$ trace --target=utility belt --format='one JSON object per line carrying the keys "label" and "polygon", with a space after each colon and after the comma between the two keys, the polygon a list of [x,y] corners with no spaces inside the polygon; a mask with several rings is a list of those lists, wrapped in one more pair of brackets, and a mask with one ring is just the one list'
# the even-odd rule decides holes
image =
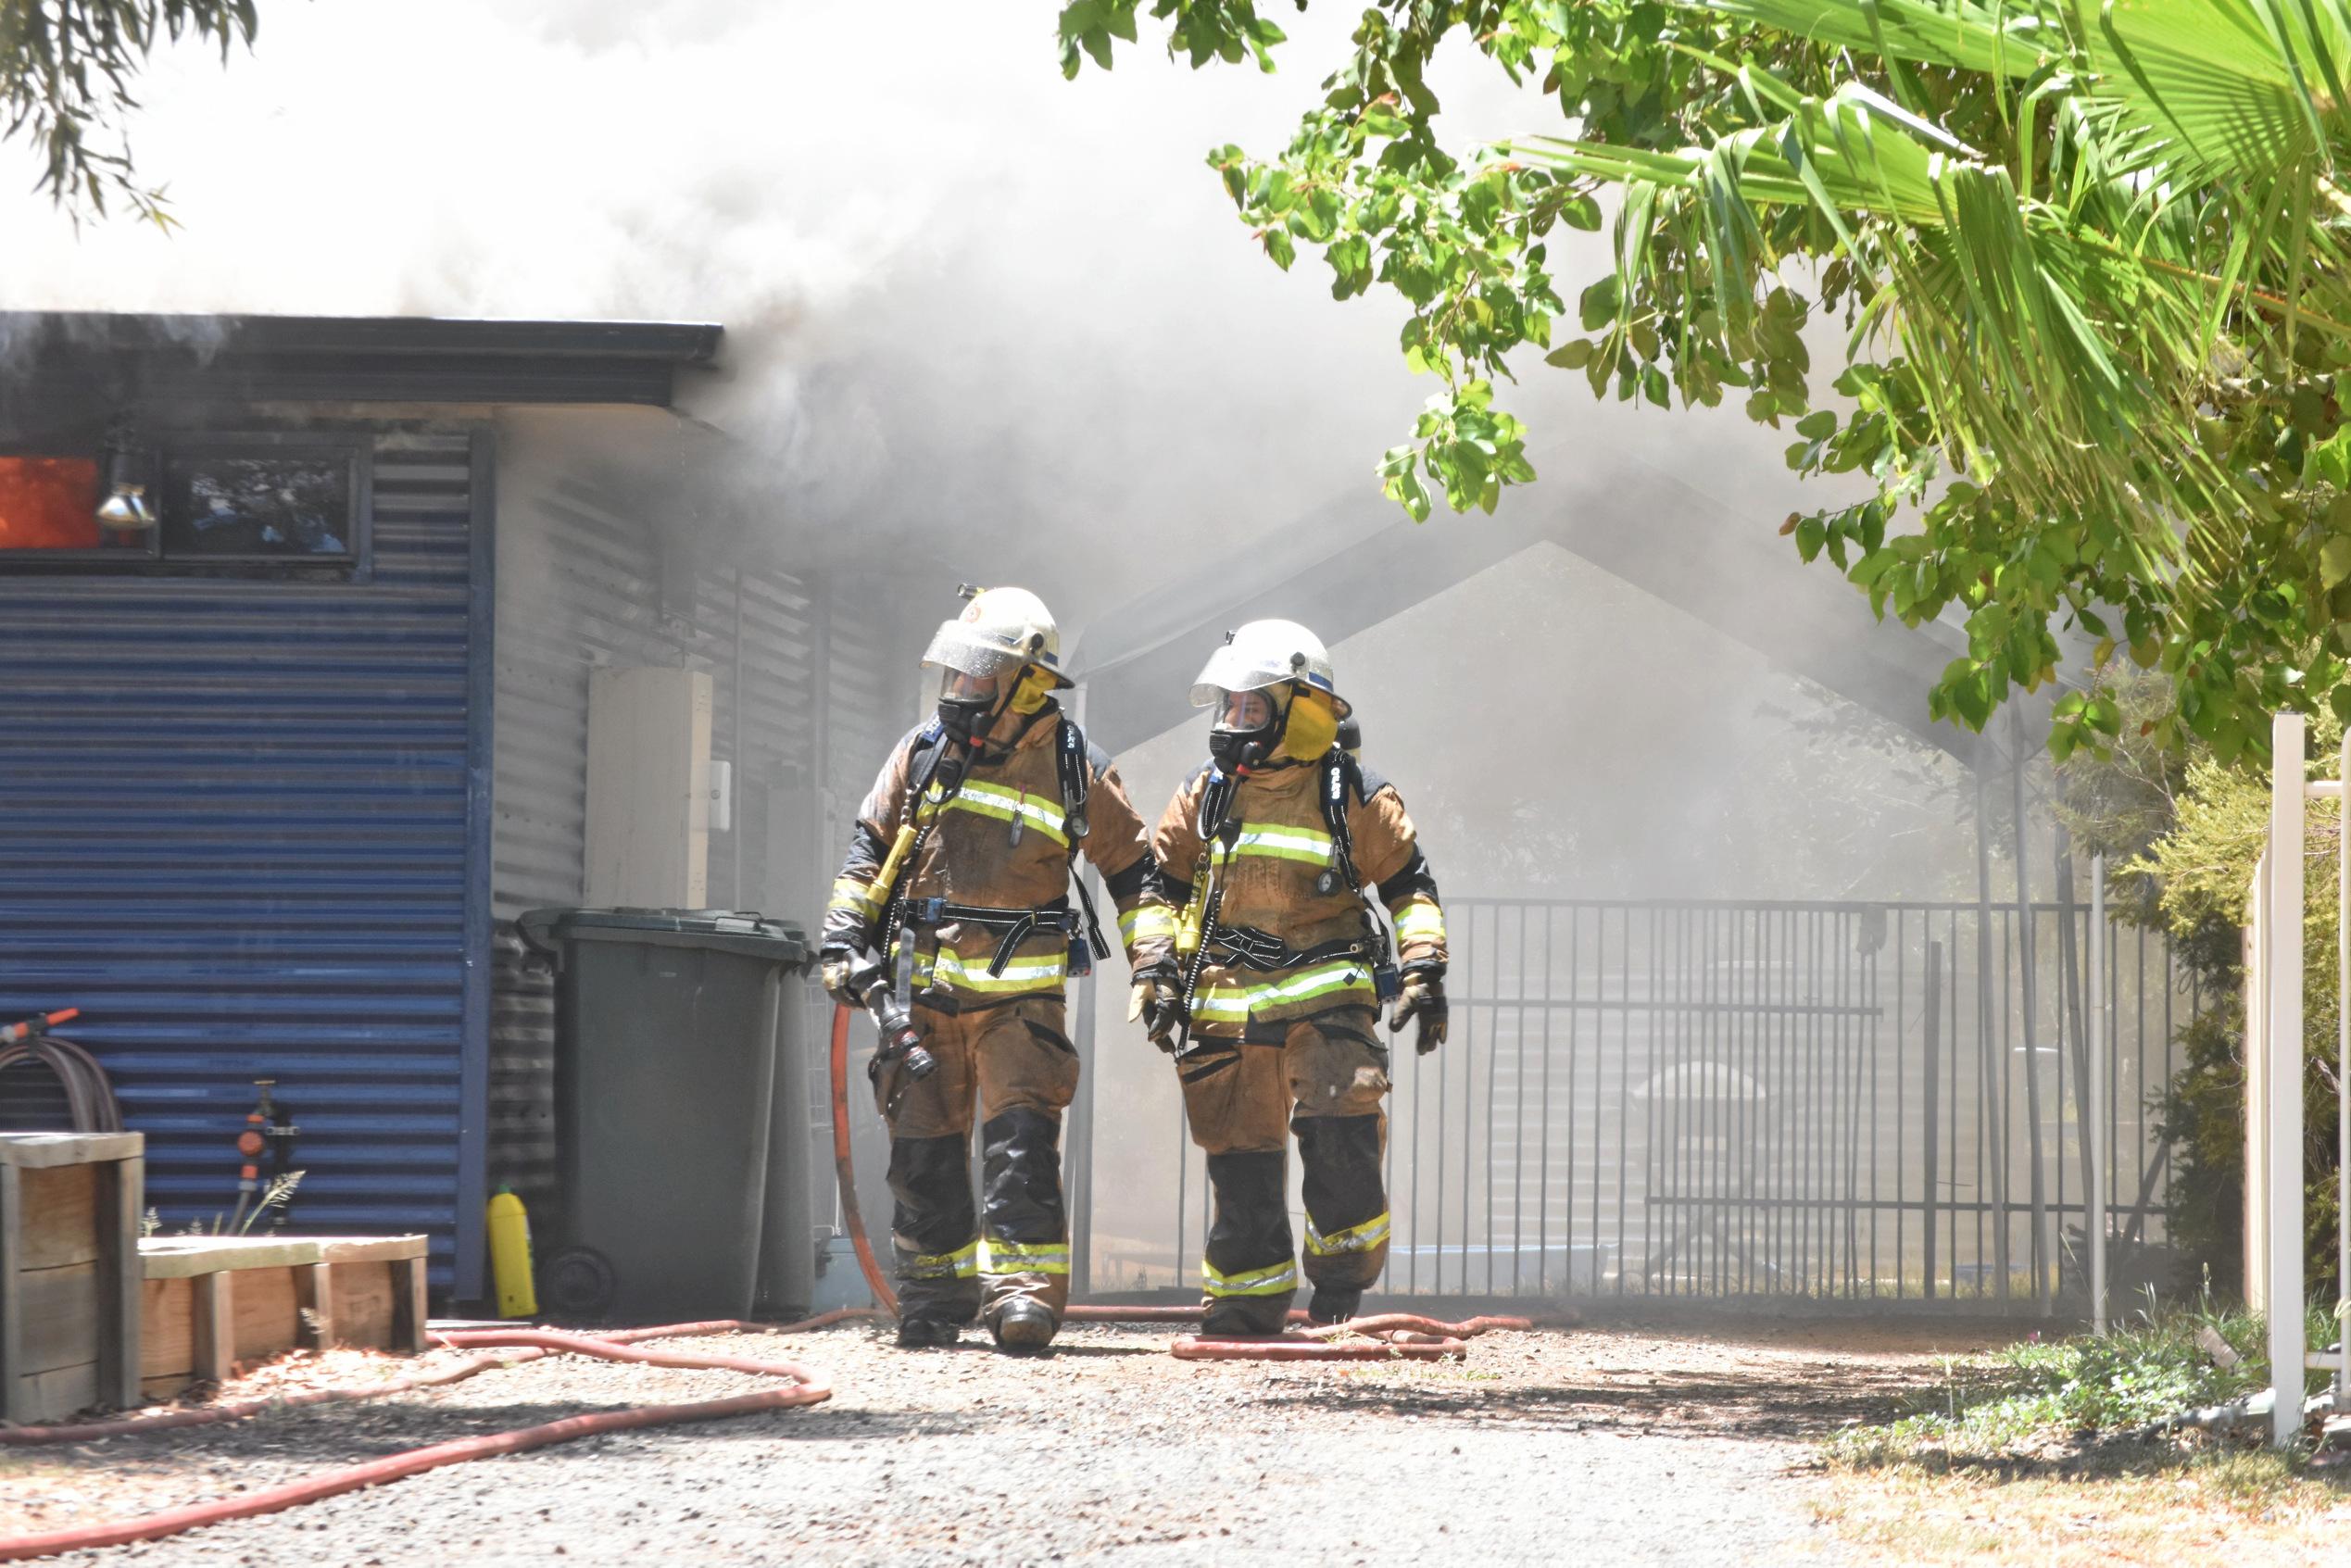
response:
{"label": "utility belt", "polygon": [[1087,922],[1062,898],[1034,909],[1000,908],[959,904],[941,897],[906,899],[900,917],[901,931],[954,924],[968,924],[1004,932],[988,966],[989,975],[999,977],[1023,943],[1037,934],[1049,933],[1069,937],[1067,972],[1076,978],[1091,973],[1093,952],[1085,934]]}
{"label": "utility belt", "polygon": [[1266,972],[1276,972],[1344,959],[1360,959],[1371,970],[1379,1004],[1392,1000],[1400,989],[1399,972],[1389,957],[1384,935],[1334,939],[1305,948],[1295,947],[1277,935],[1254,927],[1219,924],[1203,933],[1203,944],[1208,959],[1220,964]]}

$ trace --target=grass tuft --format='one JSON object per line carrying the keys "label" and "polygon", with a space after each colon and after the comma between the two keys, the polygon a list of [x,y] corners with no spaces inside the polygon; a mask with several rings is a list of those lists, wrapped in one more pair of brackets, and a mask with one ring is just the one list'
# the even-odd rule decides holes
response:
{"label": "grass tuft", "polygon": [[[1916,1463],[1932,1468],[2012,1461],[2045,1461],[2198,1408],[2232,1401],[2269,1385],[2263,1324],[2250,1314],[2179,1308],[2146,1311],[2103,1339],[2088,1336],[2017,1344],[1985,1357],[1948,1360],[1942,1376],[1914,1398],[1906,1413],[1887,1425],[1857,1428],[1831,1441],[1830,1462],[1856,1468]],[[2215,1333],[2236,1355],[2233,1364],[2222,1366],[2206,1347]],[[2314,1344],[2332,1338],[2332,1324],[2314,1318]]]}

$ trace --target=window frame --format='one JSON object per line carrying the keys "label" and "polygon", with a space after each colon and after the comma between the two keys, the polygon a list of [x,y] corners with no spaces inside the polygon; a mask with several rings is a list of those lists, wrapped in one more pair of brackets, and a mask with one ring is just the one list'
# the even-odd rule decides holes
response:
{"label": "window frame", "polygon": [[[106,576],[234,577],[365,583],[373,578],[373,463],[375,433],[371,429],[274,430],[227,427],[215,429],[168,429],[153,433],[139,454],[156,524],[144,549],[0,550],[0,573]],[[254,554],[169,554],[165,546],[166,477],[172,463],[213,458],[297,457],[315,454],[341,457],[348,466],[349,551],[333,555]],[[0,444],[0,457],[81,456],[84,453],[19,442]],[[101,498],[107,483],[105,452],[99,451]]]}
{"label": "window frame", "polygon": [[[0,571],[56,570],[84,571],[96,568],[136,571],[158,562],[161,529],[157,528],[143,548],[117,547],[0,549]],[[88,458],[96,463],[98,500],[103,501],[107,491],[107,457],[104,448],[64,448],[57,445],[25,441],[0,441],[0,459]]]}

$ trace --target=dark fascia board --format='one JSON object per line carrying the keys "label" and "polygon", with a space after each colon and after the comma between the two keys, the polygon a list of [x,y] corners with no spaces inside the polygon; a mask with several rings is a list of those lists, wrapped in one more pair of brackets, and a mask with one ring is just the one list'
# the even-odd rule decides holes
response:
{"label": "dark fascia board", "polygon": [[99,383],[119,399],[354,402],[673,405],[676,370],[714,358],[723,332],[714,323],[0,312],[0,384]]}

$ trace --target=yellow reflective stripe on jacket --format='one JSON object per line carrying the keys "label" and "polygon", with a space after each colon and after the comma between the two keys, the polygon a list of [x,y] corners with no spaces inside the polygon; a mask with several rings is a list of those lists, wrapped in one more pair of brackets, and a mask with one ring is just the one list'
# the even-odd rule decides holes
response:
{"label": "yellow reflective stripe on jacket", "polygon": [[1390,1213],[1384,1211],[1373,1219],[1327,1236],[1320,1232],[1309,1218],[1306,1226],[1306,1249],[1310,1255],[1325,1256],[1370,1251],[1388,1241],[1390,1230]]}
{"label": "yellow reflective stripe on jacket", "polygon": [[1426,943],[1442,946],[1446,940],[1446,927],[1441,907],[1417,897],[1404,905],[1395,914],[1395,930],[1399,944]]}
{"label": "yellow reflective stripe on jacket", "polygon": [[836,879],[828,909],[849,910],[869,917],[879,912],[882,907],[880,899],[875,897],[870,884],[859,879],[845,877]]}
{"label": "yellow reflective stripe on jacket", "polygon": [[1059,990],[1062,985],[1066,959],[1062,954],[1008,961],[1000,974],[990,975],[987,958],[965,959],[949,949],[940,949],[932,961],[918,960],[913,983],[919,987],[928,985],[935,976],[963,989],[990,994]]}
{"label": "yellow reflective stripe on jacket", "polygon": [[1176,924],[1175,915],[1163,905],[1150,904],[1121,912],[1118,919],[1123,940],[1130,948],[1139,941],[1170,940],[1176,935]]}
{"label": "yellow reflective stripe on jacket", "polygon": [[985,1260],[982,1271],[992,1275],[1020,1273],[1037,1273],[1050,1275],[1067,1275],[1070,1272],[1070,1249],[1067,1243],[1041,1244],[1024,1244],[989,1236],[985,1239]]}
{"label": "yellow reflective stripe on jacket", "polygon": [[1256,856],[1293,860],[1326,866],[1332,862],[1334,845],[1329,834],[1304,827],[1276,824],[1244,822],[1231,852],[1237,856]]}
{"label": "yellow reflective stripe on jacket", "polygon": [[1225,1021],[1245,1021],[1251,1013],[1286,1004],[1357,990],[1375,993],[1370,972],[1359,960],[1342,960],[1303,970],[1282,979],[1256,985],[1223,980],[1207,989],[1195,1002],[1194,1012],[1197,1017]]}
{"label": "yellow reflective stripe on jacket", "polygon": [[942,1254],[901,1254],[899,1261],[899,1276],[903,1279],[975,1278],[978,1273],[978,1243],[975,1241],[953,1252]]}
{"label": "yellow reflective stripe on jacket", "polygon": [[967,780],[959,793],[947,802],[947,809],[969,811],[1009,822],[1019,818],[1064,848],[1069,843],[1063,829],[1063,815],[1060,803],[1009,787]]}
{"label": "yellow reflective stripe on jacket", "polygon": [[1297,1280],[1296,1265],[1290,1260],[1272,1267],[1226,1275],[1203,1258],[1202,1275],[1205,1293],[1213,1296],[1269,1296],[1295,1290]]}

